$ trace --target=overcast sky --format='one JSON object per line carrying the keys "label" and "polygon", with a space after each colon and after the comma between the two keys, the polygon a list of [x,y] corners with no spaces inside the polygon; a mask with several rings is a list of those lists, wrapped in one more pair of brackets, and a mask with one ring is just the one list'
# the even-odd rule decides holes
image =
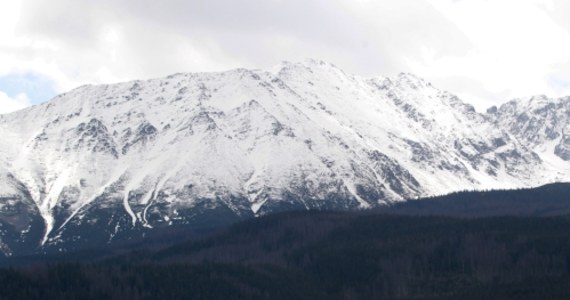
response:
{"label": "overcast sky", "polygon": [[366,76],[391,76],[401,72],[411,72],[475,105],[478,110],[516,98],[540,94],[551,96],[570,96],[570,1],[560,0],[492,0],[185,0],[49,0],[0,1],[0,114],[49,100],[57,94],[87,83],[107,83],[164,76],[178,72],[220,71],[238,67],[268,69],[284,60],[295,61],[312,58],[330,61],[348,72]]}

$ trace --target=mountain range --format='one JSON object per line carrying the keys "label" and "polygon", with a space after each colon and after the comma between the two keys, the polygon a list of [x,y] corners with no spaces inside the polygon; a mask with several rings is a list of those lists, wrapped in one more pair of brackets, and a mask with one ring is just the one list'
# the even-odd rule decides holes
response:
{"label": "mountain range", "polygon": [[0,251],[7,256],[33,252],[65,252],[96,245],[140,239],[151,233],[170,228],[204,228],[279,211],[301,209],[362,210],[391,204],[405,200],[466,190],[506,189],[538,186],[546,183],[568,181],[570,177],[570,97],[551,99],[544,96],[516,99],[481,113],[451,93],[439,89],[417,76],[402,73],[394,77],[362,77],[347,73],[332,64],[317,59],[297,63],[285,62],[269,70],[237,69],[219,73],[180,73],[163,78],[106,85],[86,85],[58,96],[48,102],[0,117]]}

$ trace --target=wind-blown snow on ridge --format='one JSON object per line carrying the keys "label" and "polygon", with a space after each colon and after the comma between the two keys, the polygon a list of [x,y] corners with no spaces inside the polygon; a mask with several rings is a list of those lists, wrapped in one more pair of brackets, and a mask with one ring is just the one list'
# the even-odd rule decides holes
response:
{"label": "wind-blown snow on ridge", "polygon": [[[13,228],[31,228],[40,221],[45,225],[37,231],[44,247],[59,247],[68,242],[88,239],[85,232],[102,231],[106,242],[135,229],[191,223],[199,214],[222,209],[239,216],[255,215],[284,209],[307,208],[359,209],[399,200],[468,189],[506,188],[538,185],[568,178],[567,164],[553,162],[549,152],[536,150],[546,142],[566,137],[565,129],[555,128],[562,135],[540,140],[524,138],[517,119],[508,121],[492,112],[484,116],[456,97],[411,74],[401,74],[392,78],[382,77],[366,78],[348,74],[331,64],[314,59],[300,63],[284,63],[270,71],[238,69],[220,73],[184,73],[157,79],[96,86],[84,86],[61,95],[47,103],[0,117],[0,229],[1,239],[10,249],[27,237],[14,235]],[[13,216],[23,214],[29,217],[15,221]],[[506,105],[497,111],[511,111]]]}

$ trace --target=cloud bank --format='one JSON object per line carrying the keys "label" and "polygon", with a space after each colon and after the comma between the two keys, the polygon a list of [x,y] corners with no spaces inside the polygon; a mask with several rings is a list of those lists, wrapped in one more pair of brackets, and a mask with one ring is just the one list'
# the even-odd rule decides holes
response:
{"label": "cloud bank", "polygon": [[[570,95],[570,21],[566,16],[570,9],[568,1],[501,0],[497,1],[465,0],[410,0],[388,1],[358,0],[241,0],[170,0],[166,1],[134,0],[115,1],[59,0],[20,0],[0,3],[0,76],[10,76],[14,74],[34,74],[51,82],[55,91],[62,92],[87,83],[103,83],[163,76],[177,72],[219,71],[237,67],[269,68],[283,60],[297,61],[309,57],[330,61],[350,72],[364,76],[392,75],[402,72],[414,73],[474,104],[479,110],[514,98],[540,94],[552,96]],[[7,88],[0,82],[0,92]],[[44,99],[32,99],[36,103],[49,99]]]}
{"label": "cloud bank", "polygon": [[25,94],[20,94],[14,98],[12,98],[7,95],[3,92],[0,91],[0,114],[7,113],[22,109],[31,105],[30,101],[29,100]]}

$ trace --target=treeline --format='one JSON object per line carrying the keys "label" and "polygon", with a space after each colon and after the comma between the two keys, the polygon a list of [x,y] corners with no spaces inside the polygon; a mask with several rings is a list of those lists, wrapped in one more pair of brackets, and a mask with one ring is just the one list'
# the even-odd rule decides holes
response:
{"label": "treeline", "polygon": [[556,183],[530,189],[495,190],[474,192],[468,191],[452,193],[447,195],[430,197],[398,203],[377,209],[378,212],[409,215],[432,215],[462,217],[514,216],[551,216],[570,215],[570,183]]}
{"label": "treeline", "polygon": [[160,250],[135,252],[97,263],[44,265],[0,271],[0,298],[6,299],[291,299],[570,299],[570,217],[501,217],[470,219],[321,212],[294,212],[260,218],[240,223],[212,236],[197,239]]}

